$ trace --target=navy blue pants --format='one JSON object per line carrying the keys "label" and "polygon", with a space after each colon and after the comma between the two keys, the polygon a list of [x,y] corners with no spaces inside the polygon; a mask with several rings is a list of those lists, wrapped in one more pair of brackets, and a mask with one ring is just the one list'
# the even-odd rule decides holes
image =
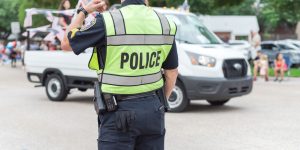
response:
{"label": "navy blue pants", "polygon": [[154,95],[152,96],[142,98],[129,100],[118,102],[119,107],[118,111],[135,111],[135,118],[129,126],[129,132],[123,132],[116,129],[115,118],[115,112],[110,112],[99,116],[101,124],[99,128],[98,149],[101,150],[164,150],[165,123],[165,114],[163,105],[160,102],[157,96]]}

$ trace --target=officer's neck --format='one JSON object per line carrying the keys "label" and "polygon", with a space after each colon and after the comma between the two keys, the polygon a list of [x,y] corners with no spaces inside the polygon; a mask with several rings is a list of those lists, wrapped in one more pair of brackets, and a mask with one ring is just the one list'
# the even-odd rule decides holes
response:
{"label": "officer's neck", "polygon": [[145,5],[145,1],[143,0],[126,0],[122,2],[122,7],[129,5]]}

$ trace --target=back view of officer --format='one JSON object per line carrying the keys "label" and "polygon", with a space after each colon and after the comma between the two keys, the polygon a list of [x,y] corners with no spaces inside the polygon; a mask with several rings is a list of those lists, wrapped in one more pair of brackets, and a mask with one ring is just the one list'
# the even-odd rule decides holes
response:
{"label": "back view of officer", "polygon": [[[169,98],[175,84],[178,73],[178,59],[175,41],[176,25],[164,16],[145,6],[145,0],[128,0],[122,1],[122,9],[103,13],[98,15],[95,20],[85,27],[81,28],[83,22],[88,13],[96,11],[103,12],[102,8],[104,4],[101,0],[93,0],[88,4],[78,9],[78,14],[74,21],[70,25],[68,34],[62,44],[63,49],[73,50],[75,54],[79,54],[89,47],[95,47],[88,67],[98,73],[101,89],[106,106],[111,103],[115,104],[112,110],[105,111],[99,115],[99,120],[101,124],[99,128],[98,149],[105,150],[164,150],[165,122],[165,107],[162,101],[162,97]],[[163,88],[166,94],[159,98],[158,91]],[[161,72],[162,67],[164,70],[164,79]]]}

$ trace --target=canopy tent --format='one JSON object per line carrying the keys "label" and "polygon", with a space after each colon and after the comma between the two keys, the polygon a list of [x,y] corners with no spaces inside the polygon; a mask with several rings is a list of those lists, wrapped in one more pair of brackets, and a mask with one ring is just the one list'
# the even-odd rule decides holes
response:
{"label": "canopy tent", "polygon": [[[29,37],[31,39],[39,33],[45,33],[43,34],[48,33],[46,34],[53,33],[51,32],[57,33],[57,31],[50,28],[49,29],[50,25],[46,25],[44,26],[43,26],[35,28],[29,28],[25,31],[27,32],[22,33],[22,36]],[[49,41],[48,39],[47,41]],[[50,41],[52,41],[51,39]]]}
{"label": "canopy tent", "polygon": [[[56,36],[60,41],[62,41],[64,34],[65,31],[63,29],[59,24],[59,15],[64,15],[71,16],[76,15],[75,10],[77,10],[79,7],[82,1],[83,0],[78,0],[78,4],[76,5],[76,9],[62,10],[41,9],[35,8],[26,9],[26,16],[24,22],[24,27],[28,29],[26,33],[23,33],[23,35],[27,35],[28,34],[27,32],[30,32],[30,38],[31,38],[38,32],[45,32],[45,31],[49,32],[49,35],[47,35],[45,40],[49,41],[53,41]],[[49,25],[36,28],[30,28],[28,27],[32,27],[33,22],[32,19],[34,15],[39,15],[37,14],[44,15],[45,17],[51,24]],[[85,22],[90,22],[95,18],[96,14],[95,12],[94,14],[90,14],[86,19]],[[89,1],[91,0],[87,0]]]}
{"label": "canopy tent", "polygon": [[35,15],[41,14],[45,16],[48,21],[51,22],[55,21],[55,16],[52,14],[60,15],[58,14],[63,14],[68,16],[72,16],[73,15],[75,10],[74,9],[66,10],[61,11],[57,10],[43,9],[32,8],[24,10],[26,11],[26,15],[24,23],[24,26],[25,28],[33,26],[32,25],[32,17]]}

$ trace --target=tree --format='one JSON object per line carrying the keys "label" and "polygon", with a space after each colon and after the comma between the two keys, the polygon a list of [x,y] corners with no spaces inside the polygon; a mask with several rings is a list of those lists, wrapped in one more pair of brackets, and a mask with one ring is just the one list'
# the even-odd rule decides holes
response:
{"label": "tree", "polygon": [[244,0],[238,3],[229,3],[226,5],[217,5],[217,7],[212,13],[212,15],[256,15],[256,12],[254,8],[253,9],[253,5],[255,1],[256,0]]}
{"label": "tree", "polygon": [[17,12],[19,5],[19,0],[1,0],[0,3],[0,31],[10,32],[10,23],[14,21],[18,21],[18,10]]}
{"label": "tree", "polygon": [[[218,10],[221,8],[225,8],[223,9],[225,10],[231,10],[227,8],[229,8],[234,6],[238,6],[246,0],[221,0],[223,1],[217,0],[189,0],[189,3],[191,7],[191,12],[203,14],[218,14]],[[184,0],[177,1],[171,0],[166,0],[166,3],[168,7],[174,6],[172,7],[177,7],[182,4],[183,4]],[[252,1],[254,0],[250,0]],[[227,11],[229,12],[231,11]]]}
{"label": "tree", "polygon": [[[58,9],[59,5],[61,1],[62,0],[21,0],[20,5],[18,11],[19,9],[19,13],[18,15],[19,21],[23,24],[25,17],[26,13],[25,10],[29,8],[34,8],[51,9]],[[40,15],[36,15],[33,19],[33,25],[37,27],[43,25],[47,24],[48,22],[45,18],[44,16]],[[74,8],[77,3],[77,1],[72,0],[70,1],[73,8]]]}
{"label": "tree", "polygon": [[263,8],[261,14],[265,21],[265,24],[269,24],[268,25],[269,30],[276,27],[281,24],[286,23],[292,26],[296,26],[295,25],[300,19],[300,1],[298,0],[263,0],[262,2]]}

